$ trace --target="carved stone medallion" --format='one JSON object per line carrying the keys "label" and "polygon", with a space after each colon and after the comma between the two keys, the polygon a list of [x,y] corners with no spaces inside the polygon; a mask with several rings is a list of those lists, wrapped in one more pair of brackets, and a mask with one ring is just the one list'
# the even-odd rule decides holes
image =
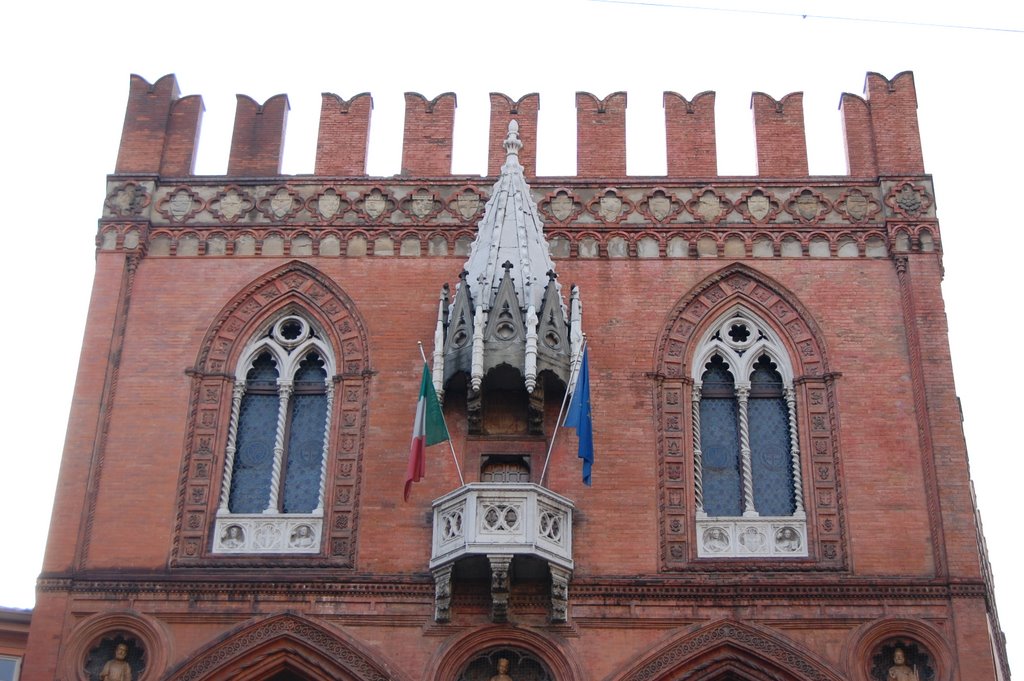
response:
{"label": "carved stone medallion", "polygon": [[158,201],[156,208],[158,212],[168,219],[175,222],[186,222],[203,208],[203,201],[187,187],[182,186],[177,188],[169,195]]}
{"label": "carved stone medallion", "polygon": [[831,204],[821,193],[809,188],[804,188],[787,200],[784,209],[800,222],[807,223],[815,223],[825,217],[831,209]]}
{"label": "carved stone medallion", "polygon": [[623,206],[623,200],[612,191],[607,191],[599,200],[598,216],[603,220],[607,222],[614,222],[618,220],[622,212]]}
{"label": "carved stone medallion", "polygon": [[706,188],[695,195],[686,205],[687,210],[699,221],[710,223],[716,223],[725,217],[732,208],[731,204],[712,188]]}

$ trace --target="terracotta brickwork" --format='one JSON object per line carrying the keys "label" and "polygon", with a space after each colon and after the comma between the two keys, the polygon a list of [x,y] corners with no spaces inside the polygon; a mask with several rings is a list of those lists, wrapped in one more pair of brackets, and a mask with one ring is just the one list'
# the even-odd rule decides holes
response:
{"label": "terracotta brickwork", "polygon": [[[931,178],[923,172],[912,74],[868,75],[865,98],[843,95],[850,176],[808,177],[801,95],[752,97],[760,175],[749,178],[716,177],[713,94],[665,95],[669,175],[636,179],[625,175],[625,94],[577,94],[578,178],[535,178],[538,96],[492,95],[488,173],[499,174],[509,119],[519,121],[522,161],[564,293],[578,285],[588,346],[596,457],[591,488],[581,484],[575,431],[560,430],[544,485],[574,503],[572,570],[563,622],[550,611],[552,576],[528,562],[513,563],[506,623],[492,617],[492,582],[470,562],[457,567],[447,595],[431,575],[432,501],[461,486],[447,446],[429,447],[426,476],[403,503],[402,491],[422,364],[416,342],[431,356],[442,283],[455,289],[493,183],[450,177],[455,95],[408,95],[402,174],[388,179],[364,176],[371,98],[324,95],[315,175],[279,178],[287,98],[280,94],[261,106],[240,95],[227,176],[190,176],[202,100],[180,98],[173,75],[150,84],[133,75],[122,143],[98,228],[96,273],[51,529],[22,678],[86,680],[88,666],[122,640],[130,643],[136,679],[265,679],[287,669],[297,679],[454,680],[488,655],[511,655],[522,670],[534,663],[560,681],[708,678],[883,681],[898,646],[930,681],[986,681],[1008,675],[994,604],[974,509],[940,296],[942,245]],[[692,378],[695,346],[716,318],[738,304],[762,320],[791,359],[806,551],[795,557],[710,558],[698,556]],[[236,554],[216,550],[234,419],[232,392],[242,351],[273,320],[295,312],[309,318],[335,358],[319,551],[308,554]],[[564,387],[551,381],[538,390],[542,436],[474,433],[467,390],[452,384],[443,408],[466,482],[480,481],[482,460],[521,450],[537,465],[552,436]],[[450,620],[434,616],[440,598],[450,598]]]}

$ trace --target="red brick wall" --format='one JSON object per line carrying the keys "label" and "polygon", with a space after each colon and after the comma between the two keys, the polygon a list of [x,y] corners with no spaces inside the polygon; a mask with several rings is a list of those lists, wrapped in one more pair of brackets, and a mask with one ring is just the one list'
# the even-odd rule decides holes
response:
{"label": "red brick wall", "polygon": [[[227,563],[175,566],[172,559],[185,452],[194,422],[191,374],[209,330],[227,304],[260,277],[294,260],[288,256],[168,256],[121,250],[121,242],[100,253],[24,680],[61,678],[86,642],[80,632],[113,615],[146,625],[170,668],[206,654],[222,638],[267,614],[288,612],[337,625],[338,636],[408,681],[429,677],[452,651],[515,641],[550,660],[566,658],[566,678],[619,678],[723,619],[736,623],[736,649],[785,650],[822,667],[818,678],[867,678],[859,647],[876,645],[888,630],[929,647],[942,679],[993,679],[967,462],[954,391],[940,288],[940,254],[916,252],[891,258],[748,258],[667,258],[627,258],[557,259],[560,281],[580,286],[589,347],[596,458],[592,488],[582,486],[573,433],[561,432],[546,483],[577,504],[569,626],[548,624],[543,585],[513,592],[514,627],[488,624],[487,582],[455,581],[456,625],[433,625],[433,584],[429,577],[431,501],[459,485],[447,447],[429,449],[426,480],[414,486],[409,504],[401,498],[421,362],[415,341],[433,339],[439,285],[456,281],[464,256],[300,256],[345,293],[365,327],[369,359],[366,425],[360,459],[356,564],[352,570],[299,567],[306,580],[293,585],[295,570],[253,569]],[[658,346],[680,301],[702,281],[739,260],[806,310],[806,323],[818,329],[836,391],[831,414],[837,429],[845,569],[786,568],[721,571],[710,562],[684,573],[663,572],[659,501]],[[912,79],[869,76],[869,99],[844,98],[851,172],[867,179],[877,172],[919,173]],[[118,171],[188,173],[200,101],[194,98],[176,122],[169,81],[158,81],[159,99],[134,79]],[[580,192],[630,184],[625,175],[625,94],[600,100],[578,93]],[[800,186],[807,173],[800,95],[778,101],[754,94],[760,173]],[[430,101],[408,93],[403,173],[444,179],[450,168],[455,96],[448,93]],[[232,179],[278,174],[287,99],[278,95],[262,106],[240,97],[230,163]],[[713,93],[689,101],[666,94],[670,176],[714,175]],[[364,171],[369,96],[346,102],[326,96],[316,172],[359,175]],[[511,110],[508,98],[493,95],[490,172]],[[447,412],[456,452],[468,451],[464,407],[451,395]],[[389,232],[394,239],[471,230],[437,220]],[[523,136],[535,135],[537,96],[516,102]],[[562,236],[611,231],[637,237],[632,225],[600,226],[559,226]],[[164,233],[183,237],[190,228],[165,215],[151,218]],[[223,434],[212,456],[216,496],[224,457]],[[750,225],[700,225],[706,234],[743,233]],[[354,233],[332,224],[301,227],[305,234]],[[835,226],[807,226],[790,217],[786,229],[823,234]],[[476,480],[478,460],[462,457],[467,480]],[[805,489],[818,472],[804,450]],[[172,116],[165,136],[147,117]],[[361,216],[360,231],[388,229]],[[546,404],[549,435],[558,401]],[[107,214],[100,230],[125,226]],[[138,216],[135,229],[154,227]],[[536,157],[523,158],[530,174]]]}

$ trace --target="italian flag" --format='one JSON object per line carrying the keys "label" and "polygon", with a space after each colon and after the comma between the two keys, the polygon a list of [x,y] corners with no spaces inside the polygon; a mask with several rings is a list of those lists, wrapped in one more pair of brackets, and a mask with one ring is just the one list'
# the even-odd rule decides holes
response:
{"label": "italian flag", "polygon": [[412,483],[417,482],[425,476],[425,447],[440,443],[450,439],[444,420],[440,404],[431,380],[428,366],[424,363],[419,396],[417,404],[404,489],[404,501],[408,500]]}

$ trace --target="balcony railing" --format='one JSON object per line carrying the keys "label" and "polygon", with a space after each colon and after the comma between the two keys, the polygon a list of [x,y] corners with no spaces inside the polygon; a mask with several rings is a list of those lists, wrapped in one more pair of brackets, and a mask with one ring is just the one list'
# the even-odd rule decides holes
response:
{"label": "balcony railing", "polygon": [[430,569],[469,555],[506,554],[533,556],[568,569],[573,569],[572,548],[572,513],[574,506],[570,500],[536,484],[470,483],[434,501],[433,543]]}
{"label": "balcony railing", "polygon": [[572,516],[574,505],[570,500],[536,484],[490,483],[469,483],[433,502],[433,536],[430,566],[436,585],[436,621],[447,621],[449,617],[451,571],[455,562],[467,556],[487,556],[492,574],[492,619],[502,622],[506,616],[509,584],[508,573],[512,558],[516,556],[530,556],[547,562],[552,578],[552,621],[565,621],[569,578],[573,568],[572,545]]}

